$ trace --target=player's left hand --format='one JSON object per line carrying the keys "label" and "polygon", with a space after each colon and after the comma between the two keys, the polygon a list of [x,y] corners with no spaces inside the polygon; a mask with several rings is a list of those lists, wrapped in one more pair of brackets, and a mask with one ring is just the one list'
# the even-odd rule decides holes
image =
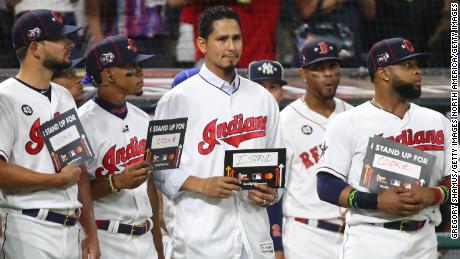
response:
{"label": "player's left hand", "polygon": [[82,259],[99,259],[101,254],[100,252],[97,234],[87,234],[89,235],[85,235],[84,239],[82,241]]}
{"label": "player's left hand", "polygon": [[254,185],[255,189],[249,190],[248,195],[249,200],[253,201],[260,206],[265,207],[266,207],[275,201],[277,195],[276,190],[272,188],[265,185],[260,184],[256,184]]}
{"label": "player's left hand", "polygon": [[401,193],[399,195],[413,198],[414,202],[418,205],[422,205],[423,207],[424,208],[433,205],[434,198],[434,194],[432,190],[428,188],[424,187],[421,187],[417,185],[414,185],[411,190],[407,192]]}

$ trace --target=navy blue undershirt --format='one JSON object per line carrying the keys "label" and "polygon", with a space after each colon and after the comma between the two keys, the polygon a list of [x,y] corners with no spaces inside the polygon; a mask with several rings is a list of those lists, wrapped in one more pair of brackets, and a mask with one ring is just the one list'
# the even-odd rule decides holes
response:
{"label": "navy blue undershirt", "polygon": [[126,118],[128,112],[127,109],[126,100],[123,104],[119,105],[115,105],[104,100],[96,96],[96,97],[93,98],[94,102],[100,106],[102,108],[108,112],[111,113],[116,116],[123,120]]}

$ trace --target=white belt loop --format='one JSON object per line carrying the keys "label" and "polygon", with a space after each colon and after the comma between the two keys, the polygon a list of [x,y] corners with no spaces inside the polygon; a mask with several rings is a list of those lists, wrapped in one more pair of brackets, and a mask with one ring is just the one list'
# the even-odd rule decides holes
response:
{"label": "white belt loop", "polygon": [[153,220],[152,222],[151,218],[147,217],[147,220],[150,224],[148,231],[151,231],[153,228]]}
{"label": "white belt loop", "polygon": [[120,222],[119,221],[111,220],[110,221],[107,231],[114,233],[118,233],[119,226]]}
{"label": "white belt loop", "polygon": [[40,220],[45,221],[48,215],[49,211],[49,209],[40,209],[36,217],[36,218]]}

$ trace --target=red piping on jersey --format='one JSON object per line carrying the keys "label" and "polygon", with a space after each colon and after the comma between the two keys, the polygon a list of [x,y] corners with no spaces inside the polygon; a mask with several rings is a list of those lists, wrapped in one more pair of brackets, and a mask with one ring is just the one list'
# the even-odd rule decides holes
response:
{"label": "red piping on jersey", "polygon": [[307,117],[300,112],[291,105],[289,106],[301,116],[306,119],[316,124],[322,128],[324,131],[325,129],[325,127],[321,124]]}

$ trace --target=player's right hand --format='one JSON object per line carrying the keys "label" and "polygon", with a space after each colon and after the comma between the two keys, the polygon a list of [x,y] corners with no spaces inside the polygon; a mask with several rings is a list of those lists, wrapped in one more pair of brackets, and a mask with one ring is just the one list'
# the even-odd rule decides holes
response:
{"label": "player's right hand", "polygon": [[202,187],[201,194],[208,197],[215,198],[226,198],[232,195],[233,191],[237,191],[241,190],[240,185],[240,181],[236,178],[232,177],[220,176],[210,177],[202,180]]}
{"label": "player's right hand", "polygon": [[124,171],[119,174],[113,175],[113,180],[115,184],[118,189],[133,189],[145,182],[148,177],[149,169],[149,164],[145,161],[142,161],[126,167]]}
{"label": "player's right hand", "polygon": [[63,167],[59,173],[55,175],[57,176],[59,180],[58,187],[67,188],[74,185],[79,181],[81,173],[81,168],[77,165],[68,165],[64,167]]}
{"label": "player's right hand", "polygon": [[415,214],[422,210],[423,206],[416,200],[412,197],[401,195],[402,194],[409,191],[403,187],[393,187],[383,192],[378,195],[378,209],[379,211],[394,215],[398,215],[407,216]]}

